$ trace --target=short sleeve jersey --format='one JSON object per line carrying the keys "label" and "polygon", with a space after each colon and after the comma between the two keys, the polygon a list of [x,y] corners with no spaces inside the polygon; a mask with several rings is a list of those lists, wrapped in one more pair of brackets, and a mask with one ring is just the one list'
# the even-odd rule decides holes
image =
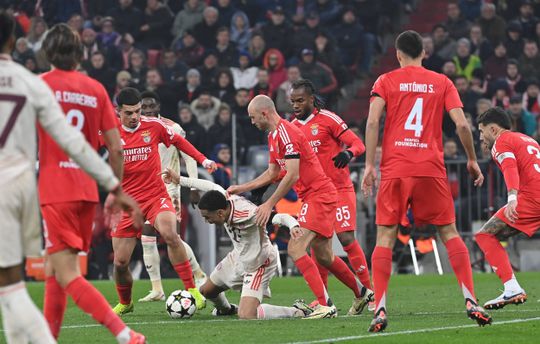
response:
{"label": "short sleeve jersey", "polygon": [[530,196],[534,198],[539,198],[540,192],[540,146],[538,142],[525,134],[507,131],[500,135],[492,148],[492,158],[501,169],[501,165],[505,159],[515,159],[519,175],[519,193]]}
{"label": "short sleeve jersey", "polygon": [[303,133],[293,124],[282,119],[280,119],[276,130],[268,134],[268,140],[270,155],[270,162],[278,165],[282,170],[286,170],[285,165],[286,159],[300,159],[300,175],[295,188],[301,198],[305,198],[310,195],[319,192],[324,192],[330,188],[333,189],[331,181],[325,174],[319,161],[312,149]]}
{"label": "short sleeve jersey", "polygon": [[336,114],[327,110],[316,110],[304,120],[295,119],[291,122],[302,131],[319,160],[324,172],[332,181],[337,190],[341,190],[354,188],[350,177],[350,173],[348,165],[344,169],[335,168],[332,158],[343,150],[343,146],[339,138],[348,128],[347,124]]}
{"label": "short sleeve jersey", "polygon": [[[55,69],[50,72],[44,74],[40,77],[49,85],[66,116],[66,121],[80,131],[93,148],[97,150],[100,144],[99,132],[104,132],[117,127],[117,121],[114,113],[114,109],[104,88],[99,82],[79,72]],[[45,204],[74,201],[85,201],[98,202],[98,196],[96,182],[77,165],[53,140],[39,125],[38,129],[39,139],[39,170],[40,176],[38,184],[41,204]],[[60,179],[63,183],[56,183]]]}
{"label": "short sleeve jersey", "polygon": [[200,163],[206,159],[204,155],[196,150],[182,137],[174,132],[159,119],[149,118],[142,116],[139,124],[136,128],[132,129],[120,125],[120,133],[122,141],[124,157],[124,177],[122,184],[124,191],[130,195],[139,202],[143,202],[156,197],[156,195],[167,195],[166,188],[159,174],[161,171],[161,162],[159,152],[159,144],[162,143],[168,147],[173,144],[180,148],[192,156]]}
{"label": "short sleeve jersey", "polygon": [[381,75],[374,84],[371,93],[372,99],[377,96],[382,98],[386,104],[386,114],[382,144],[381,173],[381,179],[387,179],[414,176],[421,176],[445,178],[446,174],[443,157],[442,134],[442,126],[444,111],[449,111],[463,106],[456,89],[450,80],[444,75],[430,71],[422,67],[409,66]]}

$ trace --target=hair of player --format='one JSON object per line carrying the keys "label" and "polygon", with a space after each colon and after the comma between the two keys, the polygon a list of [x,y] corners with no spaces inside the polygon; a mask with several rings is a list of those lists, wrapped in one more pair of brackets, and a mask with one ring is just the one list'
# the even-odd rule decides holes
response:
{"label": "hair of player", "polygon": [[74,70],[80,62],[83,56],[83,51],[81,39],[78,33],[73,30],[66,24],[61,23],[53,26],[48,32],[42,46],[48,61],[57,68],[63,70]]}
{"label": "hair of player", "polygon": [[418,32],[412,30],[408,30],[401,33],[397,38],[395,42],[395,48],[408,56],[413,59],[415,59],[421,56],[423,49],[423,43],[422,38]]}
{"label": "hair of player", "polygon": [[12,16],[2,9],[0,9],[0,47],[3,51],[6,47],[6,45],[14,35],[15,27],[15,21]]}
{"label": "hair of player", "polygon": [[140,92],[140,96],[141,100],[145,98],[150,98],[155,100],[157,104],[160,104],[160,98],[159,96],[156,92],[152,91],[146,90],[141,93]]}
{"label": "hair of player", "polygon": [[225,210],[228,206],[226,197],[220,191],[212,190],[205,193],[201,198],[198,204],[199,209],[203,210],[212,211],[216,211],[220,209]]}
{"label": "hair of player", "polygon": [[314,107],[319,110],[324,107],[324,102],[321,97],[317,94],[316,93],[315,87],[312,82],[308,79],[300,79],[295,81],[291,84],[291,88],[295,90],[298,89],[303,88],[305,92],[314,97]]}
{"label": "hair of player", "polygon": [[511,130],[511,121],[510,117],[506,111],[500,107],[495,107],[489,109],[480,115],[479,115],[476,122],[485,126],[491,124],[495,124],[499,126],[504,129]]}
{"label": "hair of player", "polygon": [[120,91],[116,98],[116,102],[118,106],[118,107],[122,107],[124,105],[128,105],[132,106],[137,104],[141,102],[141,96],[138,90],[134,88],[130,87],[126,87]]}

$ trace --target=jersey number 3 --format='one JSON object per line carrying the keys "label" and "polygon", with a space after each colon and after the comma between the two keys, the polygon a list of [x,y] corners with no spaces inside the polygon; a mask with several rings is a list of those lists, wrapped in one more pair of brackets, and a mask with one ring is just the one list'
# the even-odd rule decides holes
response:
{"label": "jersey number 3", "polygon": [[[26,101],[26,96],[21,96],[9,94],[0,94],[0,102],[6,102],[15,104],[10,113],[4,127],[0,132],[0,148],[3,148],[11,131],[12,130],[21,111]],[[0,111],[3,113],[8,113],[8,111]]]}
{"label": "jersey number 3", "polygon": [[423,129],[422,123],[423,105],[423,98],[417,98],[414,104],[412,109],[407,118],[403,129],[414,131],[414,137],[420,137]]}

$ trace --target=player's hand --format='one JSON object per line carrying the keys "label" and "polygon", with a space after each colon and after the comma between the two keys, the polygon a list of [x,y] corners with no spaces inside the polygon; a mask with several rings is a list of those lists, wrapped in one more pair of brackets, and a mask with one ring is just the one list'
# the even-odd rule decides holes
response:
{"label": "player's hand", "polygon": [[504,213],[507,219],[513,223],[518,219],[517,204],[517,200],[513,200],[509,202],[508,202],[504,210]]}
{"label": "player's hand", "polygon": [[173,183],[175,184],[179,184],[180,182],[180,178],[179,174],[172,170],[168,168],[165,168],[167,169],[160,173],[164,182],[164,183],[169,184]]}
{"label": "player's hand", "polygon": [[361,188],[365,197],[372,196],[373,194],[373,189],[376,184],[377,178],[377,171],[375,167],[371,165],[366,165],[362,181]]}
{"label": "player's hand", "polygon": [[198,190],[193,189],[191,190],[190,191],[190,202],[193,208],[199,203],[200,199],[200,195]]}
{"label": "player's hand", "polygon": [[211,160],[207,159],[205,159],[202,164],[202,165],[209,173],[213,173],[216,169],[217,171],[217,166],[215,162]]}
{"label": "player's hand", "polygon": [[231,195],[243,193],[244,191],[243,187],[240,185],[231,185],[226,191]]}
{"label": "player's hand", "polygon": [[478,164],[477,161],[468,161],[467,164],[467,169],[474,181],[474,185],[478,187],[482,186],[484,179],[484,177]]}
{"label": "player's hand", "polygon": [[332,159],[334,162],[334,166],[341,169],[346,167],[349,163],[353,157],[353,153],[348,150],[344,150],[336,155]]}
{"label": "player's hand", "polygon": [[295,227],[290,230],[290,232],[291,238],[295,240],[298,239],[303,236],[306,232],[306,230],[305,229],[298,226]]}
{"label": "player's hand", "polygon": [[107,195],[104,205],[104,220],[105,226],[111,229],[115,229],[118,225],[121,220],[122,216],[122,210],[117,208],[115,209],[113,205],[116,199],[116,195],[112,192]]}
{"label": "player's hand", "polygon": [[[109,193],[111,194],[108,204],[106,201],[104,210],[105,214],[105,222],[111,223],[110,219],[113,214],[121,213],[122,210],[127,213],[128,213],[133,222],[134,227],[137,229],[142,228],[144,222],[144,218],[141,210],[135,200],[120,190]],[[106,218],[109,217],[109,220]]]}
{"label": "player's hand", "polygon": [[264,203],[257,208],[256,219],[256,224],[261,227],[265,228],[268,221],[270,217],[272,212],[273,206],[267,203]]}

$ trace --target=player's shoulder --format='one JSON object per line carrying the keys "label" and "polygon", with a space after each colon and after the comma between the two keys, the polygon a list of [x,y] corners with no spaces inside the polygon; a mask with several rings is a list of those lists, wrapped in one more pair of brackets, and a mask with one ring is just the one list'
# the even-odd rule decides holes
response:
{"label": "player's shoulder", "polygon": [[159,129],[163,128],[167,129],[167,126],[163,120],[153,117],[142,116],[142,114],[140,118],[141,125],[145,126],[146,127]]}
{"label": "player's shoulder", "polygon": [[291,138],[295,138],[298,135],[302,135],[302,133],[300,129],[294,124],[290,122],[285,120],[281,120],[278,125],[276,130],[284,142],[285,143],[290,142]]}
{"label": "player's shoulder", "polygon": [[257,209],[256,205],[242,196],[235,195],[231,195],[228,199],[232,202],[233,206],[231,210],[232,212],[232,217],[233,223],[239,223],[247,221],[252,218],[255,214]]}
{"label": "player's shoulder", "polygon": [[342,118],[338,115],[333,112],[326,109],[321,109],[315,117],[315,118],[318,122],[322,122],[327,124],[330,125],[336,125],[336,124],[341,126],[344,122]]}

